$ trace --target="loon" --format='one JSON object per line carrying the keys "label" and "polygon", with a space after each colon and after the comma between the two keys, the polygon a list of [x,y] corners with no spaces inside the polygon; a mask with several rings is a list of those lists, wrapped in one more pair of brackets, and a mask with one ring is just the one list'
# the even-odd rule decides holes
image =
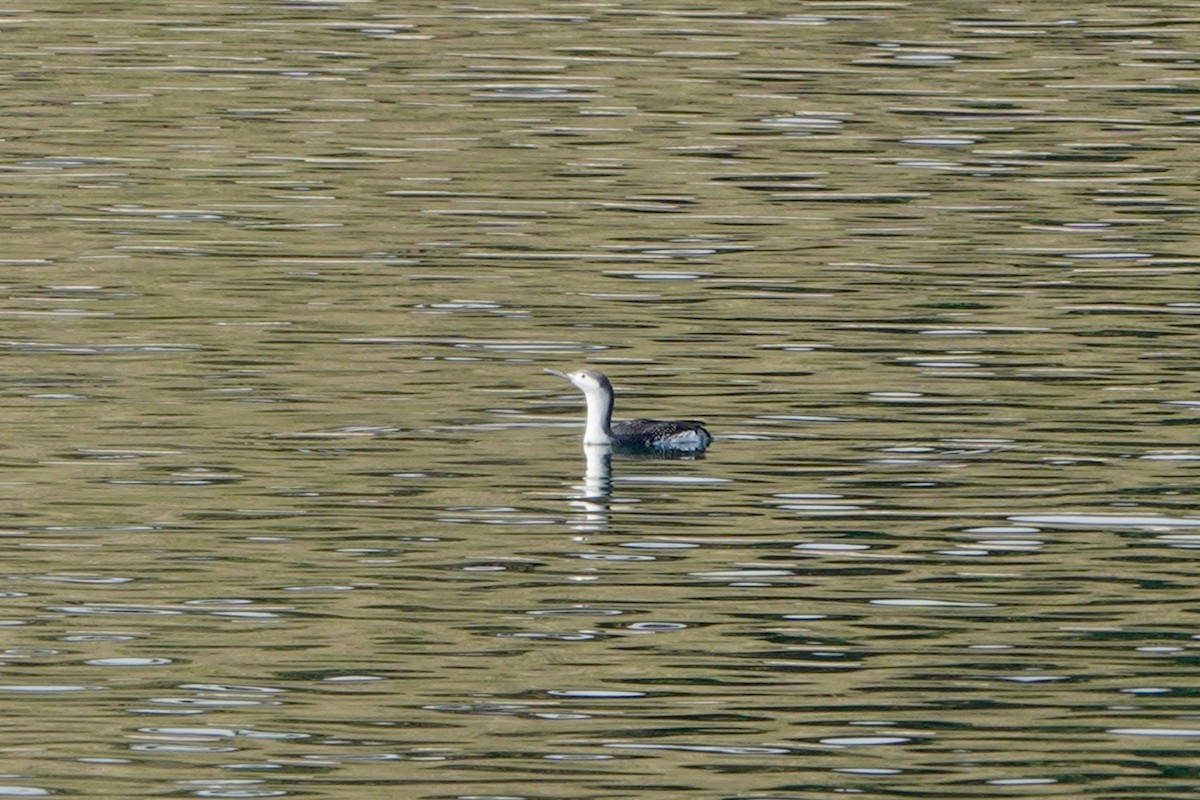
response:
{"label": "loon", "polygon": [[584,393],[587,407],[587,418],[583,445],[610,446],[618,450],[653,453],[695,453],[703,451],[713,439],[701,422],[693,420],[671,421],[640,419],[612,422],[614,391],[609,379],[602,373],[588,369],[568,373],[547,369],[545,371],[568,380]]}

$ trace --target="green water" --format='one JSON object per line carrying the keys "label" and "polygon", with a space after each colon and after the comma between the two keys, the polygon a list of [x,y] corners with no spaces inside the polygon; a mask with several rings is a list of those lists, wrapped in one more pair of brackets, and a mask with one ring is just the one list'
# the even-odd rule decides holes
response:
{"label": "green water", "polygon": [[[4,10],[0,384],[2,419],[0,644],[0,797],[669,798],[1192,798],[1199,789],[1195,564],[1200,543],[1197,318],[1195,21],[1176,5],[887,3],[466,5],[333,2],[240,4],[71,3]],[[581,396],[542,369],[589,365],[614,379],[620,416],[704,418],[717,439],[704,460],[584,462]]]}

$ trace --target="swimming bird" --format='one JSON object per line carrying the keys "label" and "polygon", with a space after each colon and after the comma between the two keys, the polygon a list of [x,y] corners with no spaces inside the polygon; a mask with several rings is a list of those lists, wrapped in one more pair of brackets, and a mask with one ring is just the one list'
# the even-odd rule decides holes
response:
{"label": "swimming bird", "polygon": [[584,437],[584,445],[607,445],[620,450],[651,453],[689,452],[693,453],[703,451],[713,439],[701,422],[693,420],[664,420],[637,419],[613,422],[614,391],[611,383],[605,375],[595,370],[585,369],[568,373],[547,369],[545,371],[568,380],[584,393],[587,409],[587,418]]}

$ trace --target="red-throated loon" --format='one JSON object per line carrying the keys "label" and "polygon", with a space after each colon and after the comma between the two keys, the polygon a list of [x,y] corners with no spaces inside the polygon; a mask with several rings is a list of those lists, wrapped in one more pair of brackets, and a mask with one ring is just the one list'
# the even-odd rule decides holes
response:
{"label": "red-throated loon", "polygon": [[607,445],[621,449],[647,451],[699,452],[704,450],[713,439],[701,422],[693,420],[671,421],[640,419],[612,422],[614,391],[609,379],[600,372],[586,369],[568,373],[547,369],[545,371],[568,380],[584,393],[587,407],[587,418],[584,439],[584,445]]}

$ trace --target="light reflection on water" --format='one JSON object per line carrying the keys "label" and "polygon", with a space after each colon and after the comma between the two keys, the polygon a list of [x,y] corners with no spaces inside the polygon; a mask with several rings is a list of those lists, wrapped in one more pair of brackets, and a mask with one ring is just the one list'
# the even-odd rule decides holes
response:
{"label": "light reflection on water", "polygon": [[[15,10],[9,17],[6,245],[0,391],[6,419],[0,667],[10,750],[0,795],[267,797],[823,797],[829,795],[1184,797],[1193,792],[1196,500],[1194,182],[1191,23],[1172,5],[945,9],[933,6],[820,4],[787,12],[621,5],[543,9],[306,3],[243,8]],[[580,400],[540,371],[588,363],[615,379],[621,415],[703,417],[718,438],[704,460],[629,460],[579,450]]]}

